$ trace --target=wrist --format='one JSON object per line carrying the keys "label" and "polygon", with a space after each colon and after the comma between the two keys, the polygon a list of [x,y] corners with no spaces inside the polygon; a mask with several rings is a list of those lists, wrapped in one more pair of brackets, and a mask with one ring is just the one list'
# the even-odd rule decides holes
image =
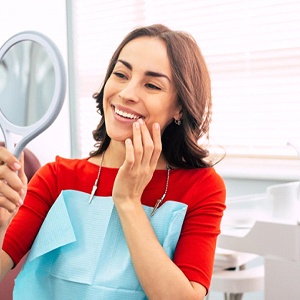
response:
{"label": "wrist", "polygon": [[6,233],[8,226],[9,225],[0,225],[0,240],[3,239]]}
{"label": "wrist", "polygon": [[119,214],[128,214],[132,215],[140,213],[142,211],[144,211],[142,205],[140,201],[140,198],[135,199],[135,200],[131,198],[124,199],[126,198],[120,198],[118,199],[114,199],[114,202],[117,210]]}
{"label": "wrist", "polygon": [[1,226],[0,229],[0,242],[1,248],[2,250],[2,244],[3,246],[4,237],[6,232],[6,228],[5,231],[2,227],[4,226]]}

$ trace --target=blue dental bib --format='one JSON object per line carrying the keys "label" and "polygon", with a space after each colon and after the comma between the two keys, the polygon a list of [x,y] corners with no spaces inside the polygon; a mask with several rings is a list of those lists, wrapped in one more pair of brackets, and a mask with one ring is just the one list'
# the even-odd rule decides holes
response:
{"label": "blue dental bib", "polygon": [[[123,299],[138,300],[147,299],[136,275],[130,256],[120,221],[113,201],[111,197],[94,197],[92,203],[88,204],[90,194],[72,190],[62,192],[51,208],[37,236],[23,268],[16,280],[13,296],[15,300],[119,300]],[[187,205],[174,201],[166,201],[156,212],[153,217],[149,217],[153,207],[143,206],[158,239],[168,256],[172,259],[177,244],[184,218],[186,213]]]}

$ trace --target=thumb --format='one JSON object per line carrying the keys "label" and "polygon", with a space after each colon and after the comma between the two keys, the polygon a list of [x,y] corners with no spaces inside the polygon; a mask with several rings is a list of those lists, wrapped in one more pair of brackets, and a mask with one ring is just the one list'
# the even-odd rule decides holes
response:
{"label": "thumb", "polygon": [[0,147],[0,165],[5,164],[12,170],[14,171],[18,171],[21,167],[21,165],[20,163],[15,156],[11,153],[5,148],[4,147]]}
{"label": "thumb", "polygon": [[20,156],[20,164],[21,166],[19,170],[18,171],[18,175],[24,185],[27,185],[28,179],[27,181],[27,177],[25,173],[25,167],[24,152],[22,152]]}

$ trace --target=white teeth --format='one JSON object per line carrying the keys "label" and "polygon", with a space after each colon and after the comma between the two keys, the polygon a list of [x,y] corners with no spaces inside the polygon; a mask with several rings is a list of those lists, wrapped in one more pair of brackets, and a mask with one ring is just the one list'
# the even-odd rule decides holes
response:
{"label": "white teeth", "polygon": [[138,119],[139,117],[133,114],[122,111],[116,108],[115,107],[115,112],[119,115],[126,118],[131,119]]}

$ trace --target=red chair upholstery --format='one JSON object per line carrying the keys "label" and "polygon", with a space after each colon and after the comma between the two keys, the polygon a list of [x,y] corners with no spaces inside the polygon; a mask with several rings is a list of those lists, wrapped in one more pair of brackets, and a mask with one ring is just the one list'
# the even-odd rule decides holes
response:
{"label": "red chair upholstery", "polygon": [[[12,292],[14,284],[14,280],[20,271],[22,267],[27,256],[27,255],[23,257],[23,258],[14,269],[7,274],[5,278],[1,281],[0,286],[0,299],[3,300],[12,300]],[[29,181],[37,170],[41,167],[41,165],[39,161],[35,155],[29,150],[28,149],[24,149],[24,162],[25,172],[27,177]],[[0,146],[4,146],[4,142],[0,142]]]}

